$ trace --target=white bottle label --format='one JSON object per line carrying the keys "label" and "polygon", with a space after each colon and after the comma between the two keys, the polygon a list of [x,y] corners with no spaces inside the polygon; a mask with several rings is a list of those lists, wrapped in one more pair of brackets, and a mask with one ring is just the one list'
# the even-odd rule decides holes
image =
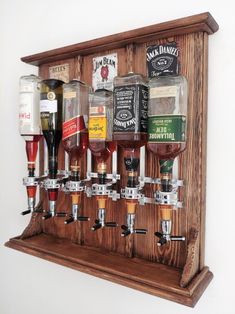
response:
{"label": "white bottle label", "polygon": [[178,87],[176,86],[163,86],[159,87],[155,87],[150,89],[150,99],[157,98],[161,98],[176,97],[178,93]]}
{"label": "white bottle label", "polygon": [[57,112],[57,100],[40,100],[40,112],[44,112],[55,113]]}
{"label": "white bottle label", "polygon": [[23,128],[31,125],[33,120],[32,104],[33,102],[33,94],[31,93],[21,93],[20,96],[19,112],[19,116],[20,128],[23,129]]}

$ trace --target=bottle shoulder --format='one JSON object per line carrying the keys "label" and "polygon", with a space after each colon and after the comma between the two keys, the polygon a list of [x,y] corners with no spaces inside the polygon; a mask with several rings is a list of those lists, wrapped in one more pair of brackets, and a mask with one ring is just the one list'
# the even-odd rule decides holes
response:
{"label": "bottle shoulder", "polygon": [[146,85],[147,87],[148,82],[147,78],[140,74],[131,72],[127,74],[122,76],[116,76],[114,79],[114,87],[117,87],[125,85],[139,85],[137,84]]}
{"label": "bottle shoulder", "polygon": [[184,86],[187,85],[187,80],[185,76],[181,75],[177,75],[173,76],[174,75],[168,75],[170,76],[166,76],[152,77],[154,78],[150,79],[149,84],[150,88],[153,87],[161,86],[178,85]]}

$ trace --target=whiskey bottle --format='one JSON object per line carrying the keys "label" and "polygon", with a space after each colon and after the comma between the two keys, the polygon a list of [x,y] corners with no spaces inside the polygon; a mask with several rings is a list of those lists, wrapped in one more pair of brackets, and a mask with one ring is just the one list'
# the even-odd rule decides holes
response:
{"label": "whiskey bottle", "polygon": [[112,130],[113,126],[113,95],[110,91],[103,89],[98,89],[92,94],[91,94],[89,110],[89,147],[97,163],[98,183],[92,185],[98,205],[98,219],[95,220],[95,223],[91,230],[94,231],[104,227],[115,227],[118,225],[114,222],[106,222],[105,215],[106,217],[106,204],[109,192],[110,185],[106,183],[107,169],[107,160],[116,149],[116,144],[113,140]]}
{"label": "whiskey bottle", "polygon": [[88,147],[88,128],[87,130],[88,115],[89,95],[90,87],[81,81],[73,80],[68,83],[63,85],[63,127],[62,142],[65,150],[69,156],[69,166],[70,172],[69,181],[65,184],[70,193],[72,204],[72,212],[69,219],[65,220],[65,224],[67,224],[77,220],[84,221],[88,220],[88,217],[83,217],[79,215],[79,209],[81,201],[81,192],[84,188],[81,182],[80,160],[85,153]]}
{"label": "whiskey bottle", "polygon": [[85,84],[77,80],[73,80],[63,86],[63,131],[62,140],[65,151],[69,154],[69,164],[71,175],[76,177],[81,175],[75,173],[79,166],[79,161],[86,151],[88,147],[88,129],[87,131],[88,115],[89,93],[90,88]]}
{"label": "whiskey bottle", "polygon": [[102,167],[98,165],[101,163],[105,163],[110,155],[114,152],[116,148],[116,144],[113,140],[112,130],[113,124],[113,95],[110,91],[103,89],[97,90],[92,94],[91,94],[89,110],[89,147],[91,151],[97,162],[97,168]]}
{"label": "whiskey bottle", "polygon": [[[169,76],[163,75],[152,78],[149,83],[149,95],[148,118],[148,142],[147,147],[152,153],[158,157],[160,169],[160,177],[161,181],[160,188],[160,195],[164,195],[172,192],[172,170],[175,156],[176,157],[186,149],[186,133],[187,111],[187,82],[184,76],[178,75],[168,75]],[[168,204],[160,201],[159,206],[161,217],[161,227],[162,233],[156,232],[155,234],[159,239],[158,245],[166,244],[169,240],[178,241],[183,241],[185,238],[181,236],[171,236],[172,214],[173,207],[171,203]]]}
{"label": "whiskey bottle", "polygon": [[160,158],[160,160],[172,160],[183,151],[186,149],[186,126],[187,104],[187,82],[184,76],[159,76],[150,80],[149,85],[149,98],[148,121],[148,149]]}
{"label": "whiskey bottle", "polygon": [[124,76],[118,76],[114,78],[114,111],[113,134],[114,139],[121,147],[126,148],[137,148],[142,146],[146,144],[147,138],[147,116],[148,94],[147,80],[139,74],[131,73]]}
{"label": "whiskey bottle", "polygon": [[124,149],[124,160],[127,176],[127,181],[126,186],[122,195],[126,200],[127,218],[127,224],[122,226],[123,231],[121,236],[127,236],[134,233],[138,233],[145,234],[148,230],[135,228],[135,217],[136,207],[138,203],[139,190],[138,181],[139,155],[139,148],[147,143],[147,117],[148,91],[147,80],[139,74],[130,73],[124,76],[115,77],[114,82],[114,115],[113,136],[119,146]]}

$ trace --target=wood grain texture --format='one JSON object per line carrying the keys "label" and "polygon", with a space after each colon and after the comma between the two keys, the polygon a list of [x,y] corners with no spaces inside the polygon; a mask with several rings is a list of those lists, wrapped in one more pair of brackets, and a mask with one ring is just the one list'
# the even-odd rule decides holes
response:
{"label": "wood grain texture", "polygon": [[116,49],[124,46],[130,43],[141,43],[155,39],[165,38],[173,36],[196,32],[204,32],[211,34],[218,30],[218,25],[209,12],[199,14],[174,20],[145,27],[129,31],[92,40],[81,43],[36,54],[25,57],[21,59],[24,62],[36,65],[52,62],[77,56],[78,55],[86,55],[99,52],[99,51],[109,49]]}
{"label": "wood grain texture", "polygon": [[199,246],[199,239],[200,239],[198,230],[194,229],[193,227],[190,231],[188,242],[187,251],[187,257],[185,265],[182,274],[180,282],[180,286],[182,287],[186,287],[197,273],[198,271],[198,266]]}
{"label": "wood grain texture", "polygon": [[130,259],[114,253],[110,254],[97,250],[79,246],[70,242],[70,241],[43,234],[22,241],[19,237],[12,239],[4,245],[29,254],[34,255],[53,262],[114,282],[135,289],[176,302],[192,307],[194,307],[196,303],[207,286],[212,279],[212,275],[207,266],[198,274],[187,288],[183,288],[179,286],[179,282],[181,273],[179,269],[155,263],[150,263],[144,260],[136,258]]}

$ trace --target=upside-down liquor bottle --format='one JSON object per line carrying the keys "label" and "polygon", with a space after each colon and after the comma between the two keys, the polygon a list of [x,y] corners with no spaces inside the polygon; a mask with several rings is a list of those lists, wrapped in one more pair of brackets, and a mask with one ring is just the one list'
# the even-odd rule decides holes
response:
{"label": "upside-down liquor bottle", "polygon": [[[187,111],[187,81],[185,77],[181,75],[168,75],[170,74],[152,78],[149,84],[148,129],[148,142],[147,147],[152,153],[158,157],[160,169],[161,189],[162,192],[171,192],[172,188],[171,180],[172,178],[172,170],[175,157],[176,157],[184,151],[186,147],[186,133]],[[169,230],[165,232],[170,234],[171,222],[172,206],[168,205],[160,205],[163,229],[169,229]],[[167,221],[170,227],[165,228]]]}
{"label": "upside-down liquor bottle", "polygon": [[28,179],[26,185],[28,200],[28,210],[22,212],[23,215],[27,214],[34,210],[36,194],[37,184],[33,178],[35,178],[35,164],[38,148],[38,143],[42,135],[41,131],[40,122],[40,111],[39,113],[40,105],[39,103],[40,99],[40,77],[33,75],[29,75],[20,77],[20,86],[19,117],[19,129],[20,135],[24,138],[26,145],[27,162],[28,174]]}
{"label": "upside-down liquor bottle", "polygon": [[[81,169],[80,161],[83,155],[85,154],[88,147],[88,131],[87,127],[88,119],[89,95],[90,87],[84,83],[77,80],[73,80],[63,86],[63,129],[62,142],[65,150],[69,156],[69,168],[70,172],[69,181],[76,182],[81,182]],[[69,219],[64,222],[67,223],[77,220],[87,220],[86,217],[78,216],[79,211],[79,207],[81,200],[81,191],[72,191],[70,192],[72,203],[72,215]]]}
{"label": "upside-down liquor bottle", "polygon": [[[124,149],[124,160],[128,178],[127,183],[129,187],[132,180],[131,187],[135,188],[138,182],[137,177],[138,177],[139,155],[138,149],[147,143],[147,121],[148,91],[147,80],[142,75],[130,72],[129,74],[122,76],[118,76],[114,78],[114,114],[113,133],[113,137],[117,144]],[[137,199],[130,200],[126,199],[127,209],[127,213],[134,216],[137,203]]]}
{"label": "upside-down liquor bottle", "polygon": [[[59,146],[62,136],[62,113],[63,91],[62,86],[64,83],[63,81],[55,79],[48,79],[42,81],[41,86],[40,107],[41,123],[43,135],[46,141],[48,150],[48,175],[49,179],[57,179],[58,161],[58,150]],[[58,195],[58,188],[48,188],[49,208],[49,216],[44,218],[48,218],[55,215],[55,208],[56,202]]]}
{"label": "upside-down liquor bottle", "polygon": [[[89,115],[89,146],[90,150],[96,161],[97,165],[98,180],[98,184],[105,185],[106,183],[107,166],[106,163],[109,157],[116,149],[116,144],[113,140],[112,132],[113,120],[113,93],[107,90],[103,89],[98,89],[92,94],[90,98]],[[99,195],[96,198],[98,202],[99,213],[102,209],[104,213],[106,206],[107,195]]]}

